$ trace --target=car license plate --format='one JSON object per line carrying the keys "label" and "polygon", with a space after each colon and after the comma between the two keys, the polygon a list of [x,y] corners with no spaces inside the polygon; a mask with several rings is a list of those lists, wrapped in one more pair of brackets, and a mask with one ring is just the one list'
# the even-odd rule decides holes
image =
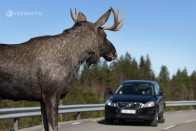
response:
{"label": "car license plate", "polygon": [[122,108],[121,113],[126,114],[136,114],[136,110],[127,110],[123,109]]}

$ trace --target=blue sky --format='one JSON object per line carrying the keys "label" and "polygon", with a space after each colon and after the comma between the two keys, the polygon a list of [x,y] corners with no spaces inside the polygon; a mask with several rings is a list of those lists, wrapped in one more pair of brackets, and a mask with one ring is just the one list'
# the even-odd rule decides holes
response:
{"label": "blue sky", "polygon": [[[34,0],[30,1],[24,0],[19,0],[15,1],[11,0],[0,0],[0,43],[20,43],[28,40],[33,37],[44,35],[52,35],[60,33],[65,29],[70,28],[74,24],[70,16],[69,11],[70,8],[77,8],[78,11],[82,11],[87,17],[88,21],[94,22],[112,6],[116,9],[119,8],[121,17],[125,13],[126,15],[122,29],[118,32],[106,31],[108,38],[115,46],[119,55],[123,55],[128,52],[139,61],[141,55],[145,56],[148,54],[152,63],[152,68],[156,75],[158,75],[162,65],[166,65],[169,69],[170,75],[173,75],[177,70],[186,68],[189,74],[191,74],[193,70],[196,70],[196,0],[92,0],[60,0],[56,1],[52,0]],[[104,26],[113,25],[113,18],[112,14],[110,18]],[[33,13],[28,16],[27,13]],[[24,14],[17,14],[18,12]]]}

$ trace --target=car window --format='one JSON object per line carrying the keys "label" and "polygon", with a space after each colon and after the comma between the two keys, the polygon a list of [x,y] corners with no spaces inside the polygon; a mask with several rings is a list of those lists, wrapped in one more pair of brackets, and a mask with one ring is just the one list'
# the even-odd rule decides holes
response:
{"label": "car window", "polygon": [[157,96],[159,92],[160,90],[160,86],[159,88],[158,84],[155,84],[155,92]]}
{"label": "car window", "polygon": [[153,86],[151,84],[147,83],[130,83],[132,84],[128,84],[120,85],[118,89],[116,90],[116,94],[123,95],[154,95],[154,93]]}

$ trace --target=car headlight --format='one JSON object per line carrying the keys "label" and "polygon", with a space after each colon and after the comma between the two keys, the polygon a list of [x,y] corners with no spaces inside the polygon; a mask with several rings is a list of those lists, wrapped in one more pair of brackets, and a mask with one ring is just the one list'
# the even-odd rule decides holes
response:
{"label": "car headlight", "polygon": [[112,106],[116,107],[116,104],[111,101],[112,100],[107,100],[105,104],[108,106]]}
{"label": "car headlight", "polygon": [[148,102],[144,104],[142,104],[141,108],[143,108],[154,107],[155,106],[155,102],[153,101],[149,101],[151,102]]}

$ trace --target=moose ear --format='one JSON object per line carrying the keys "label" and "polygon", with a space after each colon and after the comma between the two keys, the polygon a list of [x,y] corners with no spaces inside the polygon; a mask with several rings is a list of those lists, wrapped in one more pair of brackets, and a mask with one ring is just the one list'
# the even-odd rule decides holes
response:
{"label": "moose ear", "polygon": [[75,11],[75,17],[73,14],[71,8],[70,9],[70,13],[71,17],[75,23],[83,21],[87,21],[87,19],[85,15],[81,12],[77,13],[76,8]]}
{"label": "moose ear", "polygon": [[86,21],[87,21],[87,19],[85,15],[81,12],[78,13],[77,22]]}
{"label": "moose ear", "polygon": [[97,29],[99,27],[106,23],[110,15],[111,11],[111,9],[109,9],[106,13],[101,16],[94,24]]}

